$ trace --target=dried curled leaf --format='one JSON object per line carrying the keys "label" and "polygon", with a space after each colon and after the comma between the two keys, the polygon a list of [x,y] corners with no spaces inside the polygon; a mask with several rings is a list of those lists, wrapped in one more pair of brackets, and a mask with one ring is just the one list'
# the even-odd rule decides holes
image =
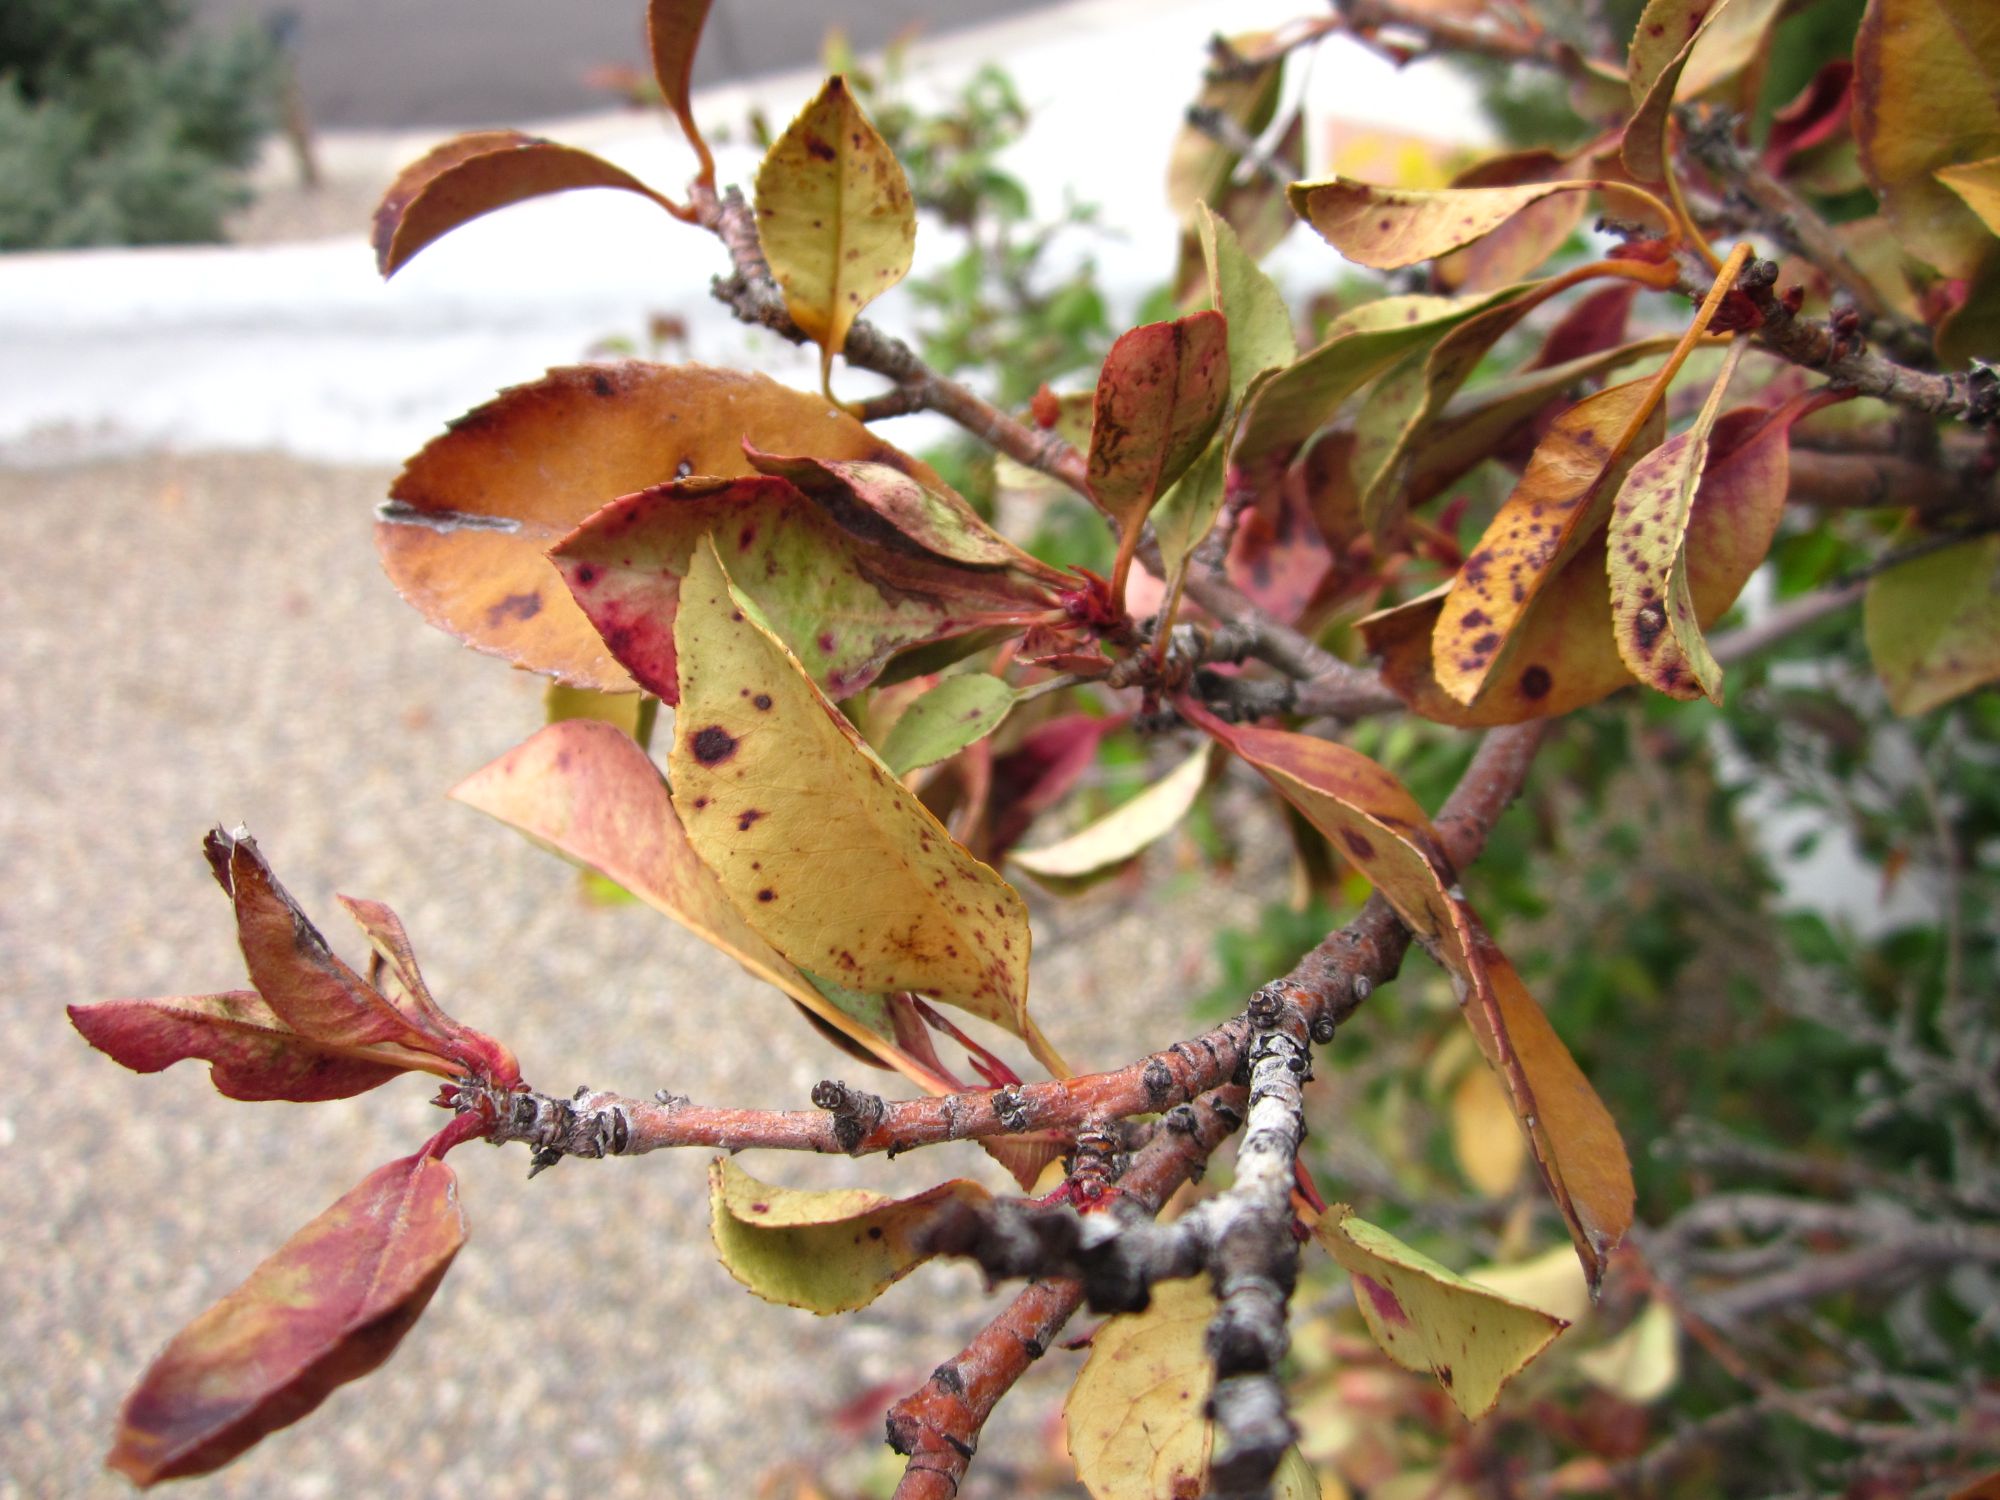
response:
{"label": "dried curled leaf", "polygon": [[1128,330],[1113,344],[1097,383],[1087,462],[1088,481],[1093,498],[1121,527],[1130,531],[1202,452],[1216,428],[1229,397],[1230,377],[1226,318],[1211,310]]}
{"label": "dried curled leaf", "polygon": [[1870,582],[1864,601],[1864,629],[1870,656],[1897,714],[1920,715],[2000,676],[2000,537],[1986,535],[1912,559],[1877,576]]}
{"label": "dried curled leaf", "polygon": [[673,111],[691,145],[697,149],[706,170],[712,173],[713,166],[707,147],[693,117],[691,95],[692,69],[712,0],[648,0],[646,27],[648,46],[655,76],[666,104]]}
{"label": "dried curled leaf", "polygon": [[[1591,179],[1571,179],[1499,186],[1424,190],[1385,187],[1338,177],[1292,184],[1288,196],[1294,211],[1349,260],[1377,269],[1397,269],[1458,251],[1501,227],[1516,214],[1554,195],[1595,191],[1634,197],[1617,183]],[[1635,200],[1651,217],[1658,218],[1650,199],[1640,195]]]}
{"label": "dried curled leaf", "polygon": [[711,1230],[720,1260],[732,1277],[760,1298],[828,1316],[866,1306],[932,1254],[925,1244],[927,1232],[943,1215],[992,1201],[986,1188],[965,1178],[946,1182],[911,1197],[896,1199],[865,1190],[806,1191],[767,1185],[750,1176],[727,1157],[717,1157],[710,1166]]}
{"label": "dried curled leaf", "polygon": [[1477,1420],[1492,1409],[1505,1385],[1545,1350],[1570,1324],[1463,1278],[1340,1205],[1314,1225],[1314,1238],[1352,1275],[1357,1304],[1376,1343],[1402,1368],[1435,1375],[1467,1420]]}
{"label": "dried curled leaf", "polygon": [[951,839],[925,807],[894,779],[733,584],[712,544],[698,546],[683,587],[676,629],[680,693],[670,765],[672,799],[692,846],[749,925],[799,968],[868,992],[916,991],[970,1011],[1022,1037],[1052,1071],[1065,1071],[1026,1013],[1030,927],[1019,894]]}
{"label": "dried curled leaf", "polygon": [[1731,9],[1731,0],[1651,0],[1641,18],[1629,58],[1631,83],[1637,108],[1627,124],[1622,145],[1622,161],[1636,180],[1651,183],[1664,182],[1668,168],[1671,107],[1684,71],[1715,22]]}
{"label": "dried curled leaf", "polygon": [[939,482],[930,470],[884,443],[822,396],[791,390],[761,376],[694,365],[671,366],[635,362],[556,369],[465,414],[409,461],[379,513],[375,539],[385,570],[401,595],[432,623],[476,648],[571,684],[615,693],[635,686],[552,569],[545,553],[595,510],[616,499],[683,476],[749,476],[742,443],[836,459],[865,459],[901,467],[928,484]]}
{"label": "dried curled leaf", "polygon": [[373,245],[380,275],[390,277],[425,247],[473,218],[531,198],[580,188],[613,188],[631,192],[667,207],[667,201],[641,181],[596,155],[514,130],[467,133],[444,143],[402,171],[384,195],[374,214]]}
{"label": "dried curled leaf", "polygon": [[295,1235],[237,1288],[179,1333],[149,1368],[125,1403],[108,1464],[140,1486],[213,1471],[273,1432],[309,1415],[336,1387],[370,1372],[388,1358],[426,1306],[464,1241],[466,1230],[453,1171],[426,1151],[383,1165]]}
{"label": "dried curled leaf", "polygon": [[916,235],[914,205],[904,170],[837,74],[773,145],[759,168],[755,191],[757,226],[763,251],[798,327],[822,346],[822,378],[863,308],[908,273]]}

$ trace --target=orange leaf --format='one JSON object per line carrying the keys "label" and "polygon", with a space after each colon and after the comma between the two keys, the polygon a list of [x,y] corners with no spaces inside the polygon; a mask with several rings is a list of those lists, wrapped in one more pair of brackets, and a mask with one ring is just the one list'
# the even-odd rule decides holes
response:
{"label": "orange leaf", "polygon": [[580,188],[614,188],[632,192],[670,209],[673,205],[643,182],[594,154],[512,130],[469,133],[448,141],[402,171],[384,195],[374,214],[373,243],[380,275],[390,277],[421,250],[450,231],[484,214],[532,198]]}
{"label": "orange leaf", "polygon": [[705,180],[713,180],[713,160],[693,117],[691,107],[691,76],[695,58],[712,0],[650,0],[647,11],[646,32],[654,73],[668,107],[674,112],[689,142],[697,150]]}
{"label": "orange leaf", "polygon": [[179,1333],[151,1366],[125,1403],[108,1464],[140,1486],[213,1471],[270,1434],[308,1415],[338,1386],[367,1374],[386,1360],[425,1308],[466,1237],[453,1171],[426,1150],[381,1167],[299,1232],[234,1290]]}

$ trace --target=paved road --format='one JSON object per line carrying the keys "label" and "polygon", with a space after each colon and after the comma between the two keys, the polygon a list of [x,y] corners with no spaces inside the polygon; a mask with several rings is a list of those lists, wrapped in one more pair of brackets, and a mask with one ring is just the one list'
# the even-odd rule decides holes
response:
{"label": "paved road", "polygon": [[[295,19],[300,73],[309,118],[318,129],[499,126],[604,107],[606,96],[585,82],[589,70],[606,63],[643,64],[643,0],[198,0],[198,9],[212,19],[288,14]],[[827,28],[841,26],[858,48],[875,48],[914,24],[932,36],[1045,6],[1049,0],[717,0],[696,67],[697,84],[710,84],[803,65],[817,57]]]}

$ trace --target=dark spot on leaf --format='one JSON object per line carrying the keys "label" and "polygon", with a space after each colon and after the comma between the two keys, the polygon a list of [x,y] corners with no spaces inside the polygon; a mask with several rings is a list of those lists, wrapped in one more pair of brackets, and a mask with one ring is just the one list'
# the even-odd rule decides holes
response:
{"label": "dark spot on leaf", "polygon": [[1343,829],[1342,840],[1357,859],[1366,860],[1372,859],[1376,852],[1373,845],[1366,837],[1351,829]]}
{"label": "dark spot on leaf", "polygon": [[832,631],[821,631],[815,640],[818,648],[822,653],[831,654],[835,648],[837,639]]}
{"label": "dark spot on leaf", "polygon": [[1356,1285],[1368,1299],[1378,1316],[1384,1323],[1399,1326],[1408,1326],[1411,1321],[1399,1300],[1391,1289],[1363,1273],[1356,1272],[1353,1278]]}
{"label": "dark spot on leaf", "polygon": [[486,618],[488,628],[493,630],[509,619],[525,622],[535,617],[542,610],[542,600],[538,591],[520,594],[510,594],[488,608]]}
{"label": "dark spot on leaf", "polygon": [[592,389],[598,397],[607,398],[613,395],[616,389],[613,381],[605,373],[595,373],[592,377]]}
{"label": "dark spot on leaf", "polygon": [[1530,666],[1523,671],[1519,680],[1520,691],[1525,697],[1537,700],[1547,695],[1553,685],[1551,675],[1545,667],[1538,664]]}
{"label": "dark spot on leaf", "polygon": [[1476,655],[1485,656],[1492,654],[1501,643],[1502,638],[1498,632],[1488,631],[1472,642],[1470,648]]}
{"label": "dark spot on leaf", "polygon": [[1462,620],[1463,625],[1468,629],[1481,627],[1490,623],[1490,617],[1482,610],[1474,609],[1466,612]]}
{"label": "dark spot on leaf", "polygon": [[1453,1372],[1449,1365],[1438,1365],[1433,1367],[1436,1376],[1443,1385],[1448,1389],[1452,1387],[1454,1379]]}
{"label": "dark spot on leaf", "polygon": [[760,889],[757,893],[757,899],[761,902],[772,902],[775,898],[775,893],[773,889],[768,887]]}
{"label": "dark spot on leaf", "polygon": [[803,141],[808,154],[817,160],[832,161],[836,159],[837,153],[830,144],[814,135],[807,134]]}
{"label": "dark spot on leaf", "polygon": [[880,1240],[883,1236],[883,1229],[879,1226],[870,1226],[867,1231],[868,1238],[872,1240]]}
{"label": "dark spot on leaf", "polygon": [[586,588],[593,586],[600,575],[594,565],[584,564],[577,567],[574,576],[575,581],[578,585]]}
{"label": "dark spot on leaf", "polygon": [[739,831],[747,831],[766,814],[762,809],[747,809],[739,815],[737,826]]}
{"label": "dark spot on leaf", "polygon": [[756,695],[753,701],[755,707],[760,710],[769,710],[773,704],[773,700],[769,694],[760,693]]}
{"label": "dark spot on leaf", "polygon": [[1642,653],[1651,654],[1659,636],[1666,626],[1665,610],[1658,601],[1644,604],[1634,616],[1633,628],[1636,644]]}
{"label": "dark spot on leaf", "polygon": [[692,739],[692,750],[697,760],[705,765],[714,765],[730,757],[737,748],[737,739],[719,726],[710,726],[697,732]]}

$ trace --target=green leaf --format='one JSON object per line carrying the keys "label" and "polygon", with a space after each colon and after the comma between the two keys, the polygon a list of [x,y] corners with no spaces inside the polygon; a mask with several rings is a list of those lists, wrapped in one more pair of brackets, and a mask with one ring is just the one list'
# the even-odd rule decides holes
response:
{"label": "green leaf", "polygon": [[1211,747],[1206,743],[1173,771],[1093,823],[1055,844],[1013,851],[1008,857],[1015,866],[1044,881],[1073,881],[1123,863],[1173,829],[1191,808],[1205,781]]}
{"label": "green leaf", "polygon": [[836,74],[774,144],[757,172],[755,203],[760,243],[795,323],[822,347],[822,384],[853,323],[867,304],[901,280],[911,265],[915,234],[914,203],[902,167],[853,97],[844,78]]}
{"label": "green leaf", "polygon": [[1616,642],[1623,661],[1640,681],[1669,696],[1687,700],[1704,694],[1720,704],[1722,671],[1710,652],[1700,626],[1689,576],[1688,533],[1697,488],[1705,468],[1711,433],[1736,364],[1747,344],[1739,340],[1731,349],[1693,425],[1635,461],[1614,501],[1607,545],[1608,576]]}
{"label": "green leaf", "polygon": [[1905,562],[1870,580],[1864,602],[1864,630],[1870,656],[1897,714],[1920,715],[2000,676],[2000,536],[1986,536],[1960,543]]}
{"label": "green leaf", "polygon": [[1012,707],[1016,694],[1002,679],[986,673],[972,672],[944,679],[909,705],[890,731],[883,749],[883,757],[896,776],[942,761],[996,730]]}
{"label": "green leaf", "polygon": [[1154,508],[1151,519],[1168,579],[1172,579],[1213,528],[1226,498],[1228,469],[1226,435],[1219,433]]}
{"label": "green leaf", "polygon": [[1376,1226],[1353,1216],[1345,1207],[1337,1207],[1314,1226],[1314,1237],[1353,1276],[1356,1301],[1377,1344],[1403,1368],[1436,1375],[1466,1419],[1476,1420],[1492,1410],[1503,1387],[1540,1354],[1570,1325],[1563,1319],[1509,1299],[1461,1277]]}
{"label": "green leaf", "polygon": [[1211,303],[1226,318],[1230,401],[1237,404],[1256,375],[1265,370],[1286,367],[1297,357],[1296,339],[1290,313],[1276,284],[1244,250],[1232,226],[1203,203],[1197,205],[1196,226],[1206,267]]}
{"label": "green leaf", "polygon": [[937,819],[889,773],[728,577],[713,544],[698,546],[682,589],[675,631],[681,693],[670,763],[671,797],[692,846],[746,922],[793,964],[868,993],[913,990],[966,1009],[1019,1035],[1052,1072],[1066,1071],[1026,1013],[1030,932],[1025,905],[1013,889],[949,837]]}
{"label": "green leaf", "polygon": [[717,1157],[710,1166],[711,1230],[721,1263],[738,1282],[764,1300],[828,1315],[865,1307],[931,1255],[922,1245],[926,1231],[944,1214],[992,1201],[985,1187],[965,1179],[950,1181],[908,1198],[896,1199],[865,1190],[806,1191],[767,1185],[750,1176],[727,1157]]}

